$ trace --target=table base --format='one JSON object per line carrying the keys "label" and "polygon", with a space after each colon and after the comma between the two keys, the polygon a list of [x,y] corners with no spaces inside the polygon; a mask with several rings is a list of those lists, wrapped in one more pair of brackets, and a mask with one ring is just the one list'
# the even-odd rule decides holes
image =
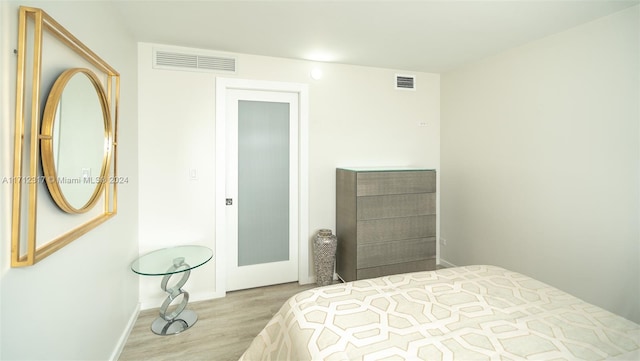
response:
{"label": "table base", "polygon": [[157,317],[153,322],[151,326],[151,330],[158,335],[172,335],[180,333],[186,330],[195,324],[197,320],[197,314],[193,311],[189,310],[185,310],[180,313],[179,318],[174,319],[170,321],[165,320],[161,317]]}

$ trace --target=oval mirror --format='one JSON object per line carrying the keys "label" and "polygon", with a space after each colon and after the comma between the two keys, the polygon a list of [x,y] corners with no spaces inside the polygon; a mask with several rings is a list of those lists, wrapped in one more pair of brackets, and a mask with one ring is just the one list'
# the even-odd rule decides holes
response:
{"label": "oval mirror", "polygon": [[88,211],[98,200],[108,177],[112,138],[109,108],[104,91],[97,76],[90,69],[74,68],[62,73],[55,82],[46,102],[42,123],[41,138],[41,156],[46,183],[53,199],[62,210],[69,213],[82,213]]}

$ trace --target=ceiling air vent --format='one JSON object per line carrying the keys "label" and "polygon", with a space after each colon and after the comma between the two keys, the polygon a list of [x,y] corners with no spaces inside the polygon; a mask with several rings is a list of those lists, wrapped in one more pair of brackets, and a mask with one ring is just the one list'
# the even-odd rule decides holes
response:
{"label": "ceiling air vent", "polygon": [[201,71],[236,73],[236,59],[232,57],[215,56],[211,55],[195,54],[158,50],[154,50],[153,57],[153,67],[161,69]]}
{"label": "ceiling air vent", "polygon": [[413,75],[396,75],[395,87],[396,89],[409,90],[414,90],[416,89],[415,84],[415,76]]}

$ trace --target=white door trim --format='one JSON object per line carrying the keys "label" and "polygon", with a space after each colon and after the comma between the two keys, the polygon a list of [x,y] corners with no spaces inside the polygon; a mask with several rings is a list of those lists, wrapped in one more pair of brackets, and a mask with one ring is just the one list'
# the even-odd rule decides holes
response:
{"label": "white door trim", "polygon": [[215,250],[214,259],[216,275],[216,297],[223,297],[226,293],[226,214],[225,195],[226,131],[226,101],[228,89],[256,90],[289,92],[298,94],[299,110],[299,213],[298,282],[304,284],[313,282],[309,270],[309,240],[308,173],[308,84],[293,83],[217,77],[216,82],[216,115],[215,130],[216,134],[215,175],[216,182],[215,189]]}

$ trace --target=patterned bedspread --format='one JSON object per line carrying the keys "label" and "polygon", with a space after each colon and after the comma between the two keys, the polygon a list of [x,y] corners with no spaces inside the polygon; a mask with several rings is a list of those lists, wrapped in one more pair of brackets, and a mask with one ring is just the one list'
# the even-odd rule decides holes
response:
{"label": "patterned bedspread", "polygon": [[518,360],[522,359],[541,360],[640,360],[640,326],[529,277],[494,266],[470,266],[383,277],[328,286],[301,292],[288,300],[248,348],[240,360],[417,360]]}

